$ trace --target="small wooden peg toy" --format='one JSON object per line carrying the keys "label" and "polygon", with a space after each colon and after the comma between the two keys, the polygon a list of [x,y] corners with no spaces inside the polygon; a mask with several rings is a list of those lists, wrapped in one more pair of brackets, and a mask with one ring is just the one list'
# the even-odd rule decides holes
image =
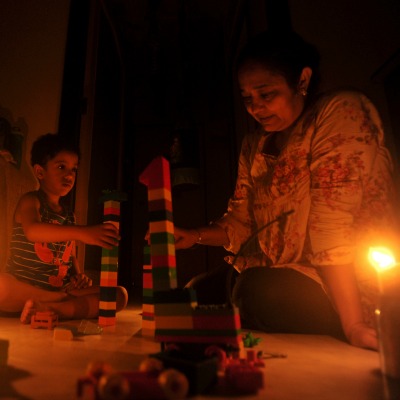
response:
{"label": "small wooden peg toy", "polygon": [[31,318],[31,328],[45,328],[50,330],[57,326],[58,322],[58,317],[54,312],[50,311],[45,311],[43,312],[36,312]]}

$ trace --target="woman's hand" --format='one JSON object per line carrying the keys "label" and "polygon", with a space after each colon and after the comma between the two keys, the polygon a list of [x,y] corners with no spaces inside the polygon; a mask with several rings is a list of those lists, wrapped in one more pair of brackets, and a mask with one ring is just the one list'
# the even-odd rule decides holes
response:
{"label": "woman's hand", "polygon": [[[189,248],[196,244],[199,237],[198,231],[193,229],[186,229],[174,227],[174,234],[175,246],[176,250]],[[150,246],[150,231],[146,231],[145,239]]]}
{"label": "woman's hand", "polygon": [[347,333],[347,337],[351,345],[355,346],[374,350],[378,350],[378,341],[377,334],[376,330],[370,327],[366,324],[362,322],[355,324],[349,329]]}
{"label": "woman's hand", "polygon": [[179,250],[180,249],[185,249],[189,248],[193,246],[197,243],[199,238],[199,234],[197,230],[193,229],[184,229],[176,227],[174,229],[175,244],[175,248]]}

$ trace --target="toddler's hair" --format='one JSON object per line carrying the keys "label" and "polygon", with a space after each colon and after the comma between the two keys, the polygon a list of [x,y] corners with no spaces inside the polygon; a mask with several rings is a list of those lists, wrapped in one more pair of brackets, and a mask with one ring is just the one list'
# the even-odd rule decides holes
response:
{"label": "toddler's hair", "polygon": [[48,161],[52,159],[59,153],[63,151],[70,152],[76,154],[80,159],[80,151],[78,146],[69,140],[63,137],[58,134],[49,133],[41,136],[33,143],[31,151],[31,165],[33,166],[36,164],[40,165],[44,167]]}

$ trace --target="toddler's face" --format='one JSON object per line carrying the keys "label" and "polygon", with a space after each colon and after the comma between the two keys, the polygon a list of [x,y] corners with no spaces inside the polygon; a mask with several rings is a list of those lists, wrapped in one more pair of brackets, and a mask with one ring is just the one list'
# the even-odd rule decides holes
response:
{"label": "toddler's face", "polygon": [[66,151],[62,151],[47,162],[45,167],[41,169],[37,176],[40,182],[41,189],[53,195],[59,196],[61,197],[67,195],[73,187],[75,182],[79,159],[77,155],[74,153]]}

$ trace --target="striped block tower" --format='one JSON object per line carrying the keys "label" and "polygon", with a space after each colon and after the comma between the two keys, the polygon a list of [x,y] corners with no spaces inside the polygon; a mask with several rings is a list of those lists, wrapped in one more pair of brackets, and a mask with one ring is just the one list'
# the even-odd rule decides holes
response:
{"label": "striped block tower", "polygon": [[[99,315],[98,322],[100,326],[113,326],[116,322],[116,304],[118,273],[119,248],[116,246],[111,249],[102,248],[100,280],[100,288]],[[120,215],[120,202],[126,199],[123,193],[117,192],[107,192],[102,196],[100,200],[104,205],[104,212],[103,223],[111,223],[119,229]]]}
{"label": "striped block tower", "polygon": [[177,287],[176,264],[174,237],[174,229],[172,213],[172,204],[169,161],[162,157],[156,157],[139,177],[141,183],[147,186],[148,190],[149,228],[151,246],[150,247],[150,255],[152,270],[152,283],[153,291],[166,291]]}
{"label": "striped block tower", "polygon": [[[241,342],[241,328],[238,308],[229,305],[205,306],[198,306],[195,289],[177,289],[175,248],[169,164],[164,158],[160,157],[153,160],[140,177],[140,181],[148,187],[150,247],[150,265],[145,261],[143,271],[143,291],[144,297],[142,325],[142,332],[151,332],[155,339],[163,344],[170,343],[225,344],[240,348]],[[145,249],[145,254],[149,250]]]}
{"label": "striped block tower", "polygon": [[149,244],[144,246],[143,263],[143,293],[142,316],[142,336],[154,337],[155,333],[154,301],[153,294],[153,286],[152,269],[150,252],[150,248]]}
{"label": "striped block tower", "polygon": [[156,327],[155,318],[154,292],[161,291],[167,291],[177,286],[176,271],[176,264],[174,240],[174,230],[172,214],[172,203],[169,162],[162,157],[158,157],[151,162],[139,178],[140,182],[147,186],[148,192],[149,224],[149,229],[151,246],[147,244],[144,248],[143,279],[142,333],[145,336],[154,336]]}

